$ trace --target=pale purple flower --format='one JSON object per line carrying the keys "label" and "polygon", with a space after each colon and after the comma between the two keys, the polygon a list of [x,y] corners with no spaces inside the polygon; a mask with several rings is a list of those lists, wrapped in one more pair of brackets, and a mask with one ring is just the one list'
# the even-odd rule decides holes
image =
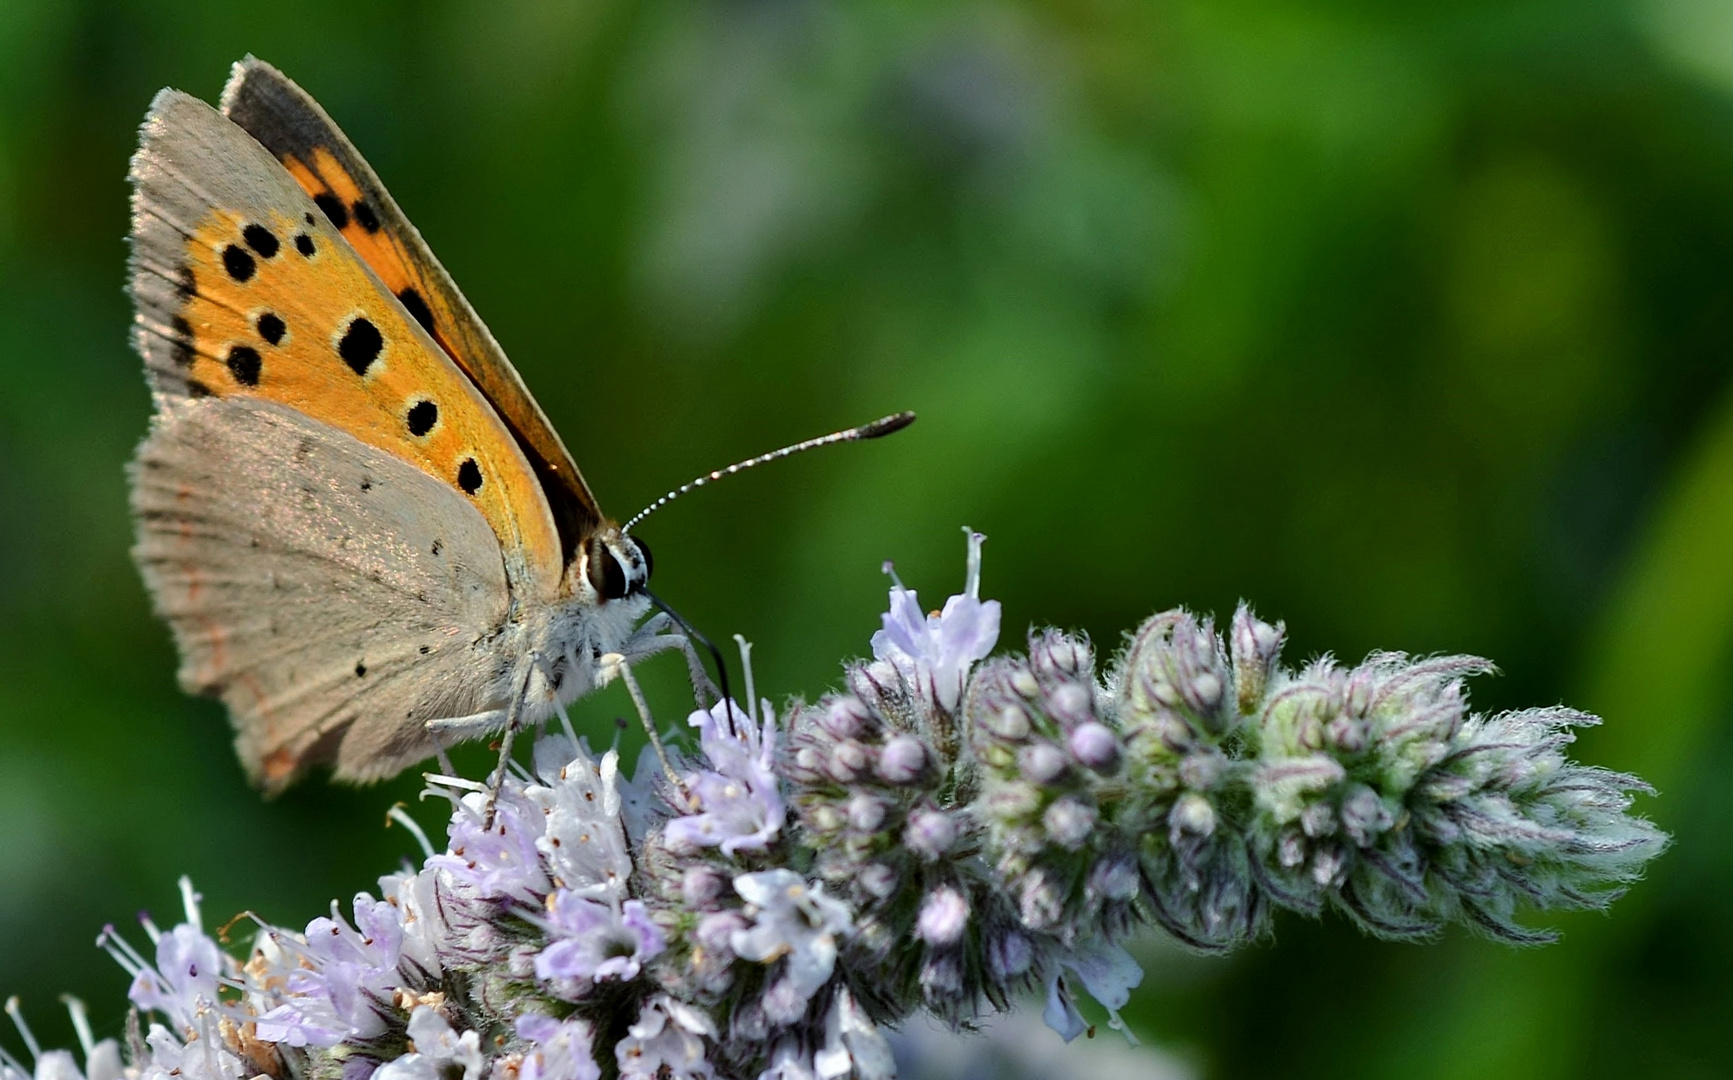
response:
{"label": "pale purple flower", "polygon": [[185,1034],[197,1029],[200,1015],[218,1003],[218,983],[225,974],[225,958],[214,941],[203,932],[199,906],[200,897],[193,889],[190,879],[182,876],[179,883],[186,920],[165,933],[159,933],[148,919],[141,920],[155,941],[155,962],[148,962],[109,926],[98,938],[98,942],[134,978],[127,994],[136,1007],[161,1013]]}
{"label": "pale purple flower", "polygon": [[170,1019],[183,1031],[194,1029],[199,1012],[217,1003],[219,979],[223,973],[222,956],[215,942],[192,923],[181,923],[157,939],[155,967],[138,973],[129,991],[129,998],[140,1009],[157,1011]]}
{"label": "pale purple flower", "polygon": [[31,1080],[86,1080],[75,1059],[69,1051],[61,1050],[45,1050],[36,1056],[34,1074]]}
{"label": "pale purple flower", "polygon": [[[661,953],[666,945],[664,935],[651,919],[642,901],[627,900],[618,910],[608,904],[586,899],[562,888],[550,896],[545,927],[553,943],[537,954],[534,963],[537,978],[558,984],[568,981],[581,984],[615,979],[628,980],[636,977],[645,961]],[[588,988],[581,985],[575,988],[580,993]]]}
{"label": "pale purple flower", "polygon": [[1120,946],[1096,942],[1056,956],[1057,965],[1048,978],[1048,994],[1043,1016],[1045,1022],[1069,1043],[1088,1028],[1076,1007],[1061,969],[1068,969],[1076,974],[1086,991],[1109,1012],[1111,1026],[1125,1030],[1117,1012],[1129,1001],[1130,991],[1142,982],[1143,971],[1132,956]]}
{"label": "pale purple flower", "polygon": [[[573,1018],[562,1022],[541,1014],[524,1014],[515,1021],[515,1029],[520,1038],[534,1044],[534,1048],[524,1053],[517,1071],[517,1080],[599,1080],[600,1070],[593,1056],[591,1027],[585,1020]],[[494,1080],[505,1080],[504,1072],[496,1061]]]}
{"label": "pale purple flower", "polygon": [[785,809],[773,765],[775,753],[775,724],[769,701],[762,703],[763,724],[755,730],[749,717],[736,703],[718,704],[710,709],[693,711],[688,722],[700,730],[701,746],[712,768],[687,775],[685,784],[697,809],[667,822],[665,837],[675,846],[716,847],[728,857],[743,849],[762,850],[777,836],[785,821]]}
{"label": "pale purple flower", "polygon": [[997,601],[980,601],[979,588],[982,535],[966,529],[970,541],[965,591],[948,599],[940,613],[923,614],[915,592],[904,587],[894,576],[889,609],[882,617],[882,629],[872,636],[871,645],[876,659],[892,663],[908,682],[948,713],[957,707],[971,666],[988,655],[998,640],[1001,606]]}
{"label": "pale purple flower", "polygon": [[415,1007],[408,1022],[408,1033],[413,1050],[385,1063],[372,1073],[372,1080],[462,1080],[479,1080],[485,1064],[476,1031],[455,1032],[447,1021],[433,1008],[424,1005]]}
{"label": "pale purple flower", "polygon": [[399,968],[403,955],[404,934],[398,907],[361,892],[353,901],[354,927],[344,920],[334,903],[331,917],[312,920],[300,942],[276,938],[276,944],[284,951],[286,1001],[257,1019],[258,1038],[298,1046],[331,1046],[346,1038],[376,1036],[386,1029],[385,1011],[404,980]]}
{"label": "pale purple flower", "polygon": [[444,964],[443,958],[458,948],[446,916],[446,904],[440,892],[443,869],[432,867],[416,872],[406,871],[381,877],[379,883],[382,897],[395,907],[402,934],[397,965],[401,971],[417,975],[425,982],[431,983],[441,974]]}
{"label": "pale purple flower", "polygon": [[754,921],[751,927],[732,932],[729,942],[736,956],[763,964],[786,960],[782,977],[766,991],[766,1010],[773,1020],[791,1021],[832,974],[836,961],[839,937],[854,931],[848,907],[838,900],[824,895],[822,883],[809,884],[799,875],[782,868],[735,877],[735,889],[747,904],[746,914]]}
{"label": "pale purple flower", "polygon": [[198,1037],[184,1044],[161,1025],[152,1025],[145,1039],[149,1058],[139,1069],[139,1080],[240,1080],[251,1073],[238,1057],[225,1047],[207,1013],[201,1020]]}
{"label": "pale purple flower", "polygon": [[785,1039],[772,1050],[767,1067],[759,1075],[758,1080],[817,1080],[812,1063],[812,1055],[804,1051],[797,1040]]}
{"label": "pale purple flower", "polygon": [[637,1020],[614,1048],[622,1080],[710,1080],[715,1074],[706,1056],[705,1037],[715,1038],[717,1033],[713,1022],[702,1011],[659,993],[642,1006]]}
{"label": "pale purple flower", "polygon": [[838,1080],[852,1075],[857,1080],[894,1080],[896,1069],[891,1046],[845,987],[838,990],[827,1018],[825,1046],[814,1056],[814,1071],[820,1080]]}
{"label": "pale purple flower", "polygon": [[508,777],[496,796],[491,827],[486,827],[488,795],[483,791],[471,791],[456,806],[448,829],[449,853],[430,858],[426,865],[446,870],[455,880],[467,884],[483,897],[536,903],[550,891],[550,884],[537,842],[544,834],[545,815],[542,808],[529,800],[520,782]]}
{"label": "pale purple flower", "polygon": [[558,736],[541,739],[536,746],[537,773],[545,783],[527,786],[525,793],[530,802],[541,808],[546,818],[542,834],[534,841],[551,871],[555,885],[593,900],[624,900],[633,865],[621,815],[618,752],[610,749],[597,762],[583,745]]}

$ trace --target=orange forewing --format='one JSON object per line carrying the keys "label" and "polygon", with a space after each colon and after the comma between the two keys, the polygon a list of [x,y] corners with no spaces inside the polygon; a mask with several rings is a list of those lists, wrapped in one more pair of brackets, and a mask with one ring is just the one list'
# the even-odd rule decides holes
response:
{"label": "orange forewing", "polygon": [[223,110],[278,159],[400,302],[480,389],[522,445],[541,484],[556,522],[567,559],[603,519],[594,499],[565,446],[494,339],[357,150],[311,97],[269,64],[250,57],[237,64],[223,96]]}
{"label": "orange forewing", "polygon": [[[195,393],[254,396],[278,402],[351,435],[465,491],[495,530],[513,578],[532,581],[546,597],[554,594],[563,566],[560,544],[535,474],[476,388],[406,315],[346,243],[311,212],[299,219],[276,213],[265,223],[215,209],[187,239],[185,255],[194,288],[180,314],[189,342],[187,378]],[[359,317],[377,330],[379,347],[360,373],[344,358],[343,341]],[[246,229],[262,225],[275,243],[271,256],[245,245]]]}

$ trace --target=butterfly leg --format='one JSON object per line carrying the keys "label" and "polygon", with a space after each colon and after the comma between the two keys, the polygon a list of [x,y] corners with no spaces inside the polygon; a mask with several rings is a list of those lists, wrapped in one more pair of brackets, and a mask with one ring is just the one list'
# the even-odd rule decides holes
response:
{"label": "butterfly leg", "polygon": [[520,727],[524,704],[528,693],[531,675],[537,670],[539,658],[533,651],[524,665],[524,674],[513,697],[501,743],[499,761],[489,782],[484,817],[484,829],[492,830],[499,793],[505,779],[510,762],[516,735]]}
{"label": "butterfly leg", "polygon": [[618,677],[624,682],[648,737],[651,746],[656,754],[665,774],[674,788],[686,803],[695,810],[696,803],[680,776],[674,769],[655,725],[646,700],[630,668],[630,661],[623,654],[613,653],[602,657],[602,678],[604,683]]}
{"label": "butterfly leg", "polygon": [[701,709],[721,700],[722,694],[710,677],[697,650],[687,635],[669,629],[673,621],[665,614],[660,613],[645,622],[621,648],[621,654],[635,662],[669,649],[679,649],[686,660],[690,682],[693,689],[696,706]]}

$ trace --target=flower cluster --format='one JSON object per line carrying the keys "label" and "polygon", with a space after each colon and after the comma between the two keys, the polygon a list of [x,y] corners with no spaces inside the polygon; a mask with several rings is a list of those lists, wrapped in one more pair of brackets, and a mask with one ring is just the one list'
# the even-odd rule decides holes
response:
{"label": "flower cluster", "polygon": [[923,1010],[958,1028],[1044,989],[1046,1022],[1069,1041],[1087,1028],[1075,1001],[1085,991],[1117,1018],[1142,973],[1121,943],[1149,921],[1196,948],[1223,949],[1267,933],[1272,910],[1339,911],[1380,937],[1426,937],[1452,921],[1513,942],[1545,939],[1517,921],[1518,909],[1603,908],[1666,843],[1663,834],[1627,811],[1641,781],[1568,761],[1571,729],[1594,718],[1557,708],[1484,716],[1469,712],[1463,680],[1490,667],[1475,658],[1377,655],[1350,669],[1324,658],[1295,671],[1281,664],[1282,631],[1241,608],[1224,640],[1209,622],[1177,610],[1146,621],[1103,675],[1090,641],[1051,630],[1031,634],[1026,654],[987,659],[999,636],[999,604],[979,598],[981,536],[970,533],[967,587],[930,615],[898,581],[869,659],[846,666],[844,687],[812,704],[724,703],[691,714],[697,746],[645,757],[636,779],[623,778],[615,750],[597,755],[566,726],[536,739],[531,767],[512,769],[496,790],[455,776],[429,777],[429,794],[451,802],[447,845],[424,859],[297,931],[259,924],[246,957],[229,955],[204,931],[197,897],[185,882],[185,920],[164,933],[146,921],[151,957],[110,929],[101,941],[131,976],[135,1017],[124,1047],[92,1041],[80,1007],[73,1009],[86,1060],[37,1048],[17,1013],[34,1069],[0,1054],[0,1080],[599,1080],[602,1076],[667,1080],[889,1080],[895,1067],[884,1029]]}

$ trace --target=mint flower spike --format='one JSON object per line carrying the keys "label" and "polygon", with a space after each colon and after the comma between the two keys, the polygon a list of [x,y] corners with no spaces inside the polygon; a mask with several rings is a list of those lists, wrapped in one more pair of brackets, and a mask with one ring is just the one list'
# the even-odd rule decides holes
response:
{"label": "mint flower spike", "polygon": [[243,963],[204,932],[197,893],[182,879],[183,920],[165,932],[143,919],[149,951],[106,929],[98,942],[130,976],[132,1002],[151,1019],[124,1065],[113,1041],[95,1045],[74,1009],[86,1062],[38,1046],[12,1004],[33,1068],[0,1054],[0,1080],[720,1080],[893,1080],[894,1059],[883,1029],[924,1011],[961,1030],[986,1013],[1044,999],[1043,1018],[1068,1041],[1087,1029],[1076,995],[1092,995],[1114,1025],[1143,973],[1122,945],[1147,922],[1198,949],[1223,950],[1268,933],[1273,911],[1339,912],[1381,938],[1426,938],[1453,922],[1513,943],[1548,940],[1523,922],[1530,910],[1606,907],[1668,842],[1630,808],[1641,781],[1568,759],[1574,730],[1596,719],[1561,707],[1481,715],[1469,709],[1466,680],[1493,670],[1483,659],[1377,653],[1351,667],[1323,657],[1297,669],[1283,664],[1284,629],[1240,606],[1226,632],[1179,608],[1148,619],[1105,666],[1085,636],[1033,630],[1022,653],[988,657],[999,636],[1000,605],[980,596],[982,535],[970,531],[965,589],[929,615],[895,576],[870,660],[846,664],[842,690],[752,714],[730,703],[690,715],[697,745],[640,758],[637,779],[623,779],[615,750],[596,755],[569,727],[537,737],[532,768],[508,770],[493,798],[481,781],[429,775],[427,791],[450,804],[447,847],[399,870],[299,932],[262,923]]}
{"label": "mint flower spike", "polygon": [[1379,652],[1352,669],[1323,658],[1296,672],[1279,665],[1283,628],[1264,623],[1242,605],[1226,643],[1209,622],[1177,609],[1146,621],[1106,679],[1096,679],[1087,642],[1050,633],[1032,639],[1029,657],[993,661],[974,680],[967,709],[983,780],[979,808],[989,830],[988,852],[1019,898],[1025,926],[1067,933],[1094,910],[1152,919],[1197,949],[1225,949],[1268,932],[1271,911],[1282,907],[1312,915],[1335,908],[1378,937],[1428,938],[1452,922],[1519,945],[1552,939],[1517,922],[1518,909],[1605,908],[1666,844],[1664,833],[1628,812],[1633,794],[1650,790],[1636,778],[1568,761],[1572,729],[1596,720],[1558,707],[1485,716],[1469,712],[1464,679],[1492,668],[1473,657],[1414,658]]}

